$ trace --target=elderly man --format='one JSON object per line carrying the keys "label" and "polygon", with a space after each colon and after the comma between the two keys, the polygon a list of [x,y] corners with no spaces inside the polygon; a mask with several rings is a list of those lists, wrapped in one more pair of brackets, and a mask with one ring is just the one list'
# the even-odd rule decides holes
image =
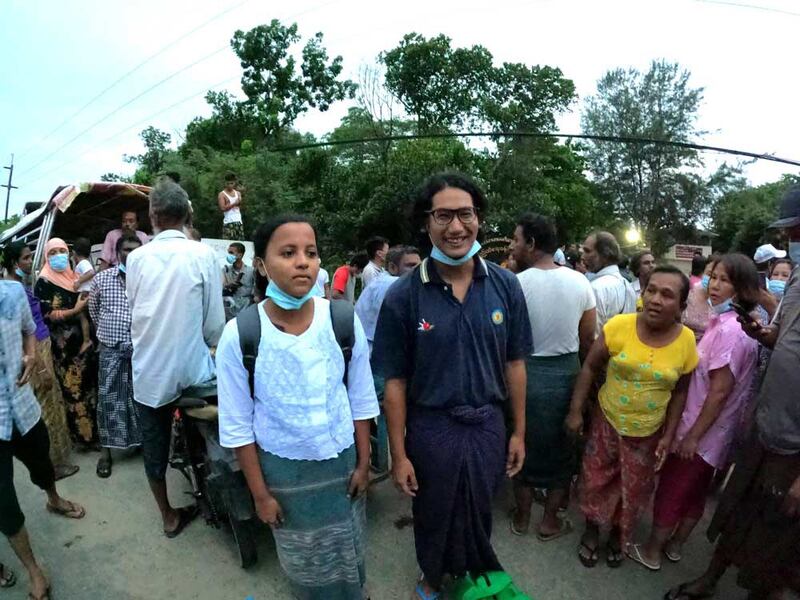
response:
{"label": "elderly man", "polygon": [[[671,599],[707,598],[713,595],[717,583],[730,565],[739,567],[738,584],[750,591],[749,599],[781,599],[785,590],[800,592],[800,451],[800,363],[800,270],[795,266],[777,315],[771,325],[763,326],[755,319],[740,319],[744,330],[763,345],[773,350],[758,396],[754,433],[738,455],[732,476],[719,503],[708,533],[711,540],[719,538],[711,561],[702,577],[672,589],[665,597]],[[780,219],[771,226],[785,230],[790,241],[789,254],[796,263],[800,260],[800,187],[794,187],[784,196],[780,209]]]}
{"label": "elderly man", "polygon": [[419,250],[410,246],[396,246],[388,250],[386,257],[387,269],[376,276],[369,288],[364,289],[355,306],[355,311],[361,321],[371,350],[373,343],[378,317],[382,303],[390,286],[400,277],[411,271],[421,263]]}
{"label": "elderly man", "polygon": [[132,347],[130,330],[131,322],[130,308],[126,294],[126,268],[128,255],[143,244],[133,232],[126,231],[118,240],[116,250],[118,264],[97,274],[93,280],[88,305],[89,312],[97,330],[97,337],[100,344],[99,353],[99,373],[97,418],[98,432],[102,450],[95,471],[100,478],[108,478],[112,471],[111,448],[124,450],[141,446],[141,436],[137,411],[134,401],[131,361]]}
{"label": "elderly man", "polygon": [[[425,230],[434,246],[430,256],[413,272],[391,285],[382,304],[375,337],[373,361],[378,375],[386,378],[384,407],[389,431],[393,478],[397,487],[412,499],[417,559],[424,576],[414,592],[422,599],[439,598],[443,577],[497,570],[501,568],[491,543],[492,501],[505,476],[512,477],[520,471],[525,457],[525,358],[532,350],[531,328],[520,283],[512,273],[480,258],[477,235],[488,205],[484,193],[466,176],[449,173],[431,177],[423,187],[414,205],[415,230]],[[513,429],[506,436],[506,414]]]}
{"label": "elderly man", "polygon": [[117,264],[117,255],[116,248],[119,238],[127,231],[135,234],[142,244],[147,244],[149,237],[143,232],[138,230],[138,218],[135,211],[124,211],[122,215],[121,227],[108,232],[104,241],[102,253],[100,259],[100,268],[104,269]]}
{"label": "elderly man", "polygon": [[583,243],[583,261],[590,272],[594,273],[591,283],[596,299],[596,336],[599,336],[605,323],[617,314],[632,313],[636,311],[636,294],[631,285],[621,274],[618,265],[621,258],[620,248],[614,236],[607,232],[601,231],[589,235]]}
{"label": "elderly man", "polygon": [[[35,365],[36,327],[22,284],[14,281],[0,280],[0,530],[8,539],[13,549],[29,575],[31,590],[29,597],[37,599],[48,598],[50,585],[33,554],[14,485],[13,461],[15,457],[27,467],[32,482],[47,493],[47,511],[69,518],[80,519],[86,514],[82,506],[61,498],[56,489],[54,468],[49,456],[49,439],[46,427],[41,418],[41,410],[29,383]],[[15,575],[0,563],[0,580],[5,588],[15,583]]]}
{"label": "elderly man", "polygon": [[144,462],[149,483],[162,517],[164,534],[170,538],[177,536],[196,515],[196,507],[175,510],[169,503],[165,478],[169,454],[172,417],[174,402],[185,388],[212,380],[215,366],[209,349],[217,343],[225,324],[222,296],[222,281],[213,251],[210,247],[187,239],[183,231],[190,211],[187,193],[174,182],[164,180],[150,192],[150,219],[156,235],[151,242],[129,254],[126,267],[126,287],[131,313],[132,361],[134,396],[139,414]]}
{"label": "elderly man", "polygon": [[227,264],[224,268],[223,275],[223,291],[226,317],[227,321],[237,316],[239,312],[251,304],[253,296],[254,280],[254,270],[251,266],[244,264],[245,246],[239,242],[230,243],[227,255]]}

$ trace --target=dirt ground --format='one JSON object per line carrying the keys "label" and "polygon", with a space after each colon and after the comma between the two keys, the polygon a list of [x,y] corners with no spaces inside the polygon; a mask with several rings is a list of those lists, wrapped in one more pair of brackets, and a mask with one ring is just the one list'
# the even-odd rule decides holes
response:
{"label": "dirt ground", "polygon": [[[164,538],[139,457],[117,460],[111,479],[99,480],[94,473],[96,454],[75,456],[81,473],[58,484],[64,495],[87,506],[87,517],[82,521],[70,521],[45,512],[45,495],[31,484],[22,465],[15,463],[17,487],[35,550],[52,581],[54,600],[132,600],[167,599],[282,600],[291,598],[279,566],[270,533],[266,528],[262,532],[258,564],[245,572],[238,565],[229,530],[215,529],[198,520],[174,541]],[[494,543],[501,561],[516,583],[536,600],[660,599],[671,586],[701,572],[712,552],[701,527],[685,551],[685,559],[677,565],[666,563],[660,573],[650,573],[628,560],[619,570],[610,570],[602,563],[588,571],[576,559],[578,532],[544,545],[531,536],[521,538],[510,535],[506,514],[510,506],[509,488],[496,501]],[[417,573],[411,526],[403,526],[410,514],[410,503],[401,497],[387,480],[370,489],[367,580],[372,600],[409,600]],[[17,569],[20,579],[14,588],[0,591],[0,600],[22,600],[27,598],[27,581],[8,545],[0,549],[0,560]],[[745,596],[728,573],[722,583],[717,597],[734,600]],[[181,477],[174,472],[169,475],[175,505],[188,503]],[[578,525],[581,521],[573,506],[570,517]]]}

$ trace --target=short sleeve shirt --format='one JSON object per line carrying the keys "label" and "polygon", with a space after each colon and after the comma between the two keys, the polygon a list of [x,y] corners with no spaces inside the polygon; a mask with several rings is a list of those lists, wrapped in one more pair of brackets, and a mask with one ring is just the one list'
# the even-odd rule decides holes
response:
{"label": "short sleeve shirt", "polygon": [[508,362],[521,359],[532,352],[532,336],[524,295],[515,275],[493,264],[476,257],[473,281],[462,303],[456,299],[449,284],[437,273],[435,261],[428,258],[420,266],[391,285],[381,306],[373,349],[373,362],[377,373],[387,379],[405,379],[407,383],[407,401],[411,405],[437,409],[468,405],[475,407],[507,401],[508,393],[505,378],[505,367]]}
{"label": "short sleeve shirt", "polygon": [[355,286],[356,278],[351,275],[349,267],[345,265],[337,269],[334,274],[332,289],[337,291],[343,294],[344,299],[354,302],[355,300]]}
{"label": "short sleeve shirt", "polygon": [[676,435],[676,442],[680,442],[694,425],[704,406],[710,387],[710,372],[728,366],[735,380],[734,386],[719,415],[700,441],[697,452],[705,462],[719,469],[725,468],[729,449],[740,422],[741,413],[745,408],[752,392],[752,380],[756,371],[758,343],[745,334],[738,322],[736,313],[732,311],[718,316],[712,316],[704,336],[698,346],[699,363],[692,375],[685,408]]}
{"label": "short sleeve shirt", "polygon": [[606,417],[619,434],[631,437],[645,437],[656,433],[665,421],[667,408],[673,391],[680,377],[693,371],[699,362],[694,335],[688,328],[684,327],[678,337],[669,345],[658,348],[646,345],[640,341],[636,329],[637,313],[615,316],[604,326],[603,331],[610,358],[607,371],[607,378],[599,393],[600,405]]}

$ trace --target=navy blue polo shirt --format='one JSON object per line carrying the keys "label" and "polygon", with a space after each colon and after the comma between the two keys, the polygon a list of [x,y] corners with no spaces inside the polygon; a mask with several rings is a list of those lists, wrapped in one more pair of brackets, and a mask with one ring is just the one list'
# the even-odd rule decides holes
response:
{"label": "navy blue polo shirt", "polygon": [[519,281],[516,276],[492,263],[476,257],[473,281],[462,304],[453,295],[451,286],[441,278],[432,259],[428,258],[412,272],[397,281],[390,287],[382,305],[376,329],[373,350],[373,362],[376,372],[386,379],[405,379],[407,383],[407,400],[409,404],[431,408],[447,408],[464,405],[478,407],[492,403],[504,403],[508,397],[505,375],[506,362],[522,359],[532,352],[533,341],[526,303]]}

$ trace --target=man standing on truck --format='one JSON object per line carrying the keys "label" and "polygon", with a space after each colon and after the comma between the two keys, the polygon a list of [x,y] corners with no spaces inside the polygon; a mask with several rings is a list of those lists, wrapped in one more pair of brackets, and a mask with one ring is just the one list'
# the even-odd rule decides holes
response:
{"label": "man standing on truck", "polygon": [[100,270],[119,264],[116,249],[117,243],[125,231],[130,231],[135,233],[143,245],[149,241],[148,235],[138,229],[138,220],[137,213],[132,210],[127,210],[122,213],[121,227],[108,232],[104,241],[102,253],[100,259]]}
{"label": "man standing on truck", "polygon": [[244,240],[244,230],[241,212],[242,200],[242,194],[237,188],[237,176],[233,173],[228,173],[225,177],[225,187],[218,195],[218,205],[223,214],[223,229],[222,238],[226,240],[239,241]]}

